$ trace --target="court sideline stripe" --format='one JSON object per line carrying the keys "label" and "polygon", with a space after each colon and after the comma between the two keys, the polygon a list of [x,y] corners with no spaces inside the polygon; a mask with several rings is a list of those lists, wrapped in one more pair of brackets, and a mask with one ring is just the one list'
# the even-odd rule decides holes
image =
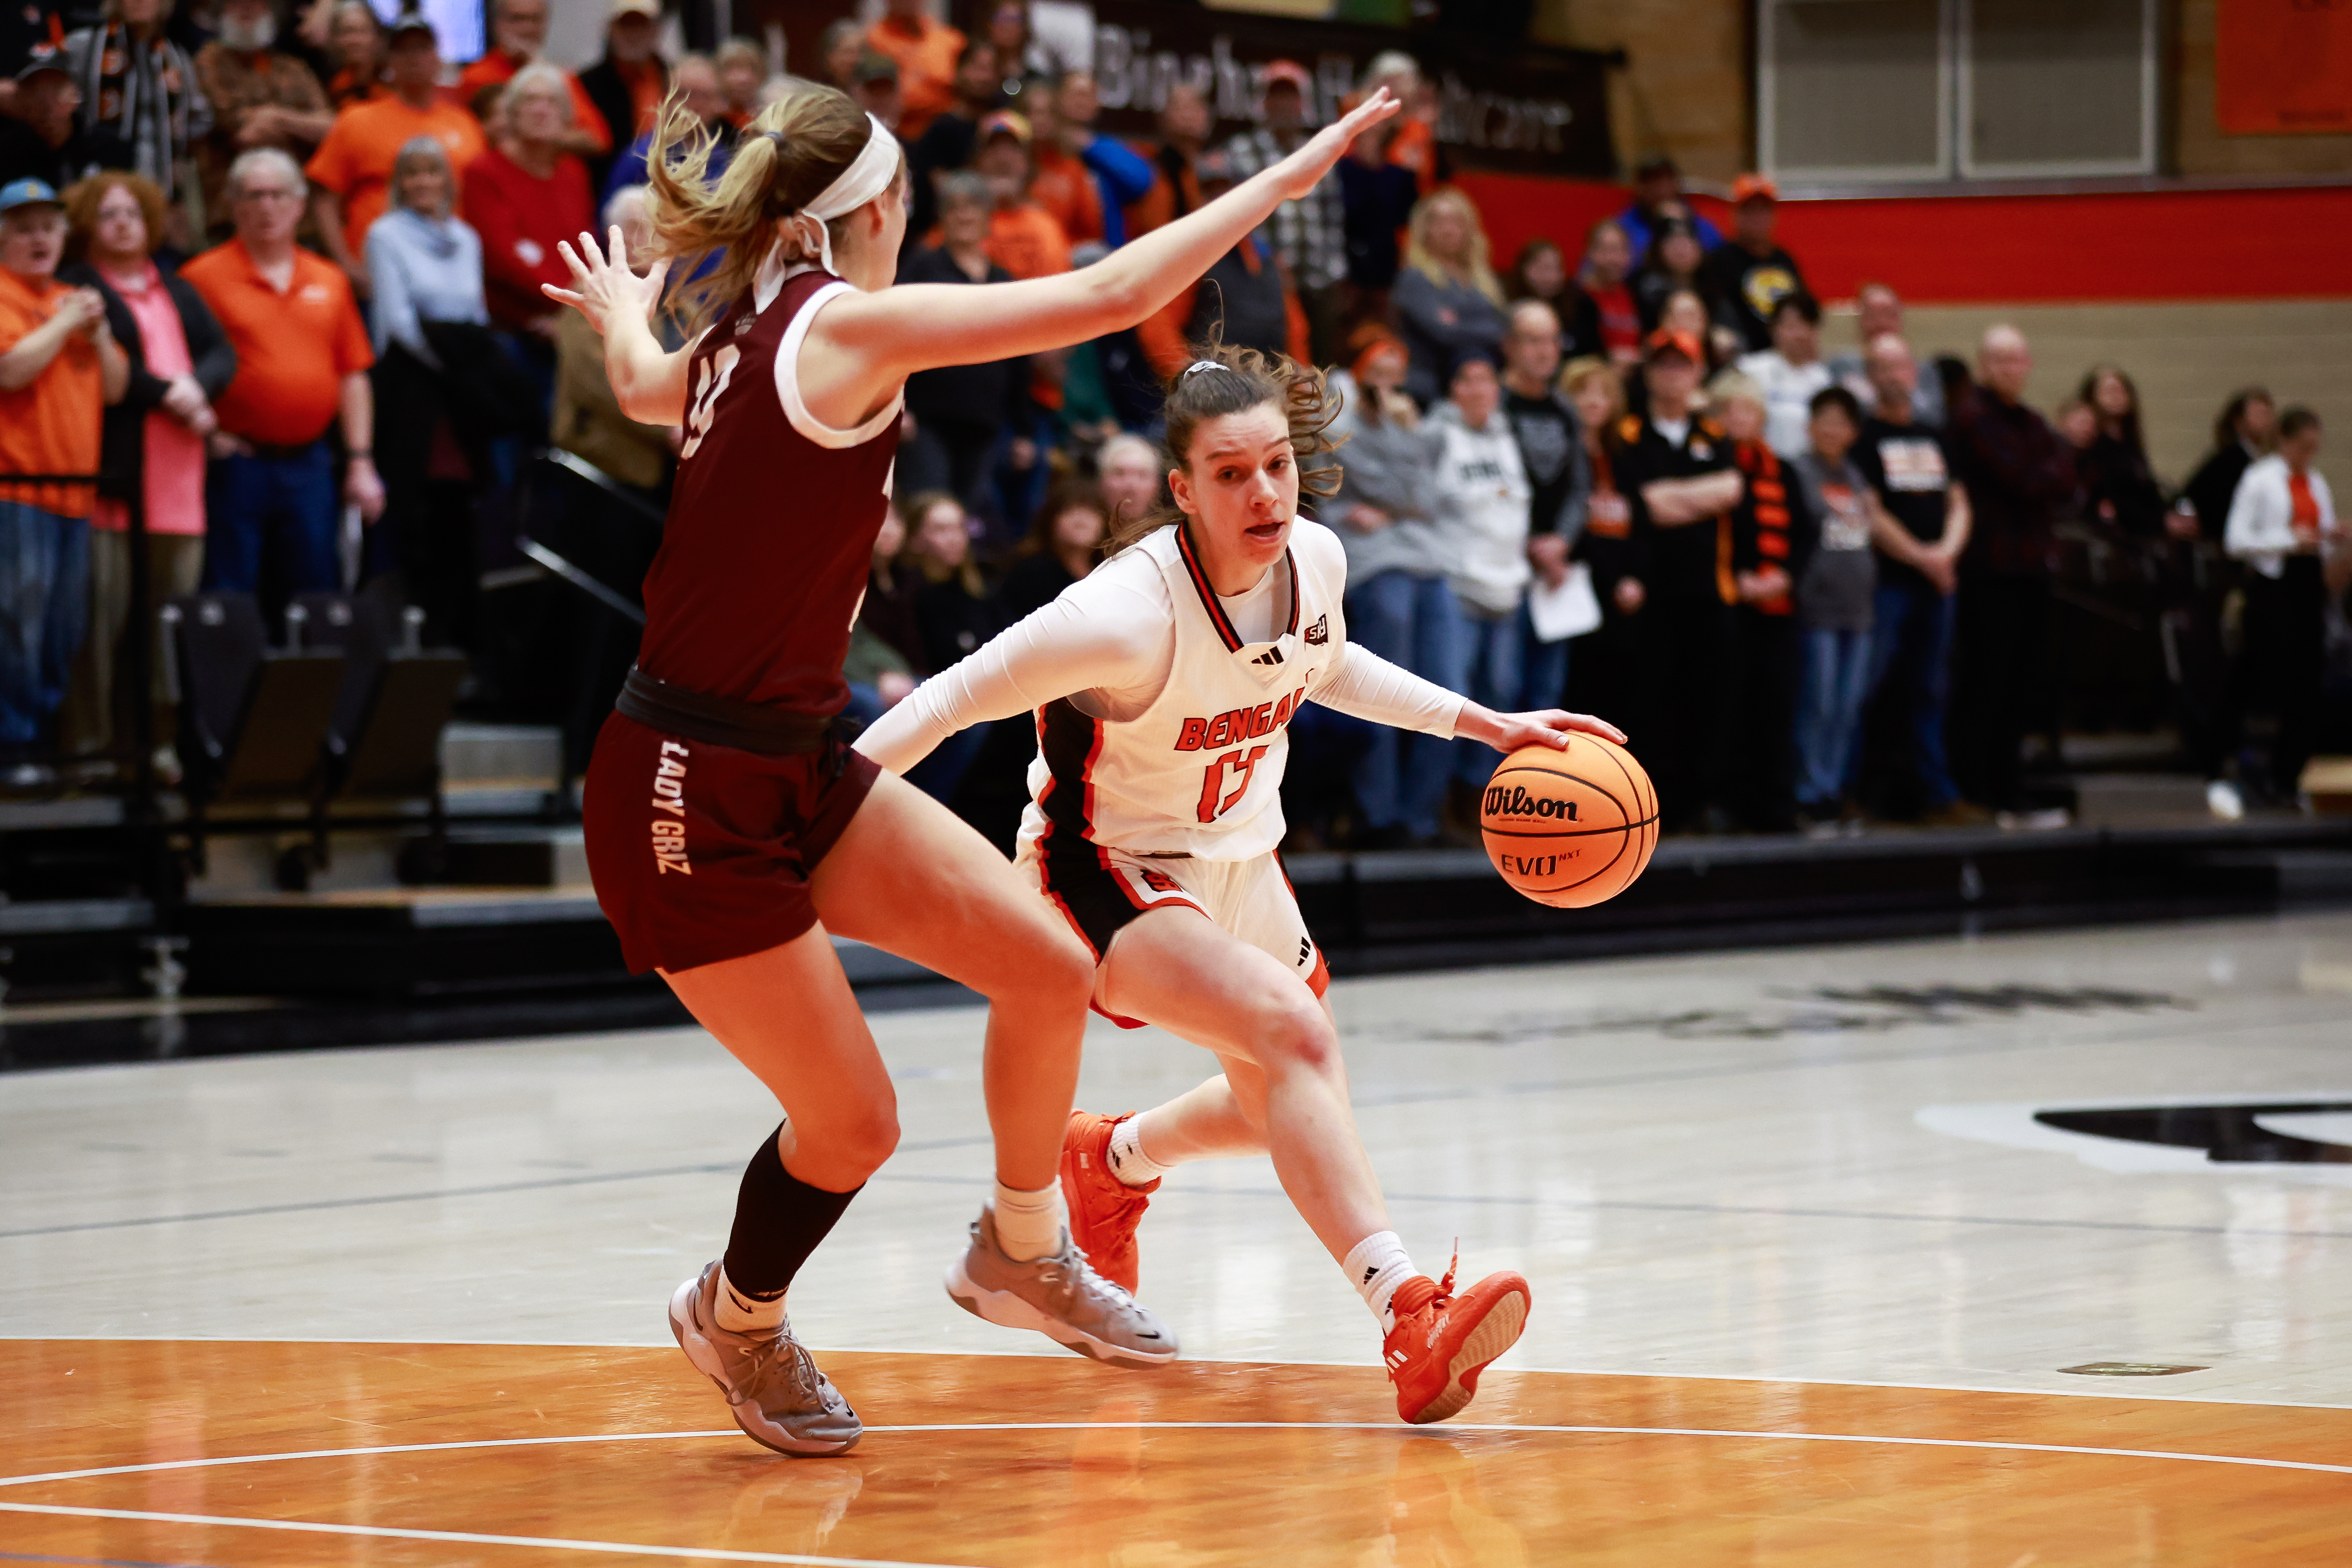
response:
{"label": "court sideline stripe", "polygon": [[0,1503],[1,1511],[142,1522],[254,1529],[353,1537],[517,1547],[680,1559],[792,1565],[801,1568],[954,1568],[950,1564],[920,1563],[907,1560],[856,1558],[481,1533],[122,1510]]}
{"label": "court sideline stripe", "polygon": [[[2352,1476],[2352,1465],[2212,1454],[1936,1437],[1762,1430],[1608,1426],[1448,1422],[1439,1430],[1507,1434],[1678,1436],[1895,1446],[2192,1462]],[[0,1478],[0,1488],[235,1465],[398,1454],[556,1445],[737,1437],[732,1428],[692,1431],[580,1435],[356,1447],[180,1460]],[[867,1426],[867,1434],[1197,1430],[1202,1431],[1363,1431],[1413,1435],[1413,1429],[1385,1422],[1282,1422],[1205,1421],[1080,1422],[935,1423]],[[41,1511],[47,1506],[0,1502],[0,1510]]]}

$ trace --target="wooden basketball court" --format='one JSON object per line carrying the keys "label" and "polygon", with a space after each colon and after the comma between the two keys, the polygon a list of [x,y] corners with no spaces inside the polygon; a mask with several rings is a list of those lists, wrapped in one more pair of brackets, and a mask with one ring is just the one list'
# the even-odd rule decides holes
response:
{"label": "wooden basketball court", "polygon": [[[722,1238],[737,1168],[766,1116],[749,1080],[696,1030],[169,1063],[0,1076],[0,1562],[185,1568],[663,1561],[1029,1568],[1181,1564],[2179,1565],[2329,1563],[2352,1535],[2352,916],[2300,918],[1366,980],[1335,987],[1364,1131],[1417,1261],[1522,1268],[1536,1296],[1528,1333],[1455,1422],[1399,1426],[1368,1319],[1257,1162],[1181,1170],[1145,1220],[1143,1295],[1183,1336],[1187,1360],[1160,1373],[1124,1373],[1064,1355],[956,1312],[938,1281],[987,1178],[972,1011],[897,1014],[876,1021],[900,1089],[905,1143],[793,1290],[793,1321],[867,1424],[863,1445],[840,1459],[787,1461],[749,1443],[665,1336],[662,1303]],[[1095,1034],[1082,1100],[1120,1110],[1192,1082],[1205,1059],[1160,1036]],[[2226,1130],[2260,1125],[2276,1157],[2245,1158]]]}

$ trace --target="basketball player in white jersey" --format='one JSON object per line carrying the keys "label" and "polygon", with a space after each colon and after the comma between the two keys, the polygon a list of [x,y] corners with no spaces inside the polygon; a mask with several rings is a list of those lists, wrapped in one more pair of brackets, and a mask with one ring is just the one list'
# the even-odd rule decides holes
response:
{"label": "basketball player in white jersey", "polygon": [[[1166,439],[1175,511],[1123,526],[1108,561],[1048,605],[917,690],[858,741],[858,749],[899,773],[959,729],[1034,710],[1040,737],[1015,868],[1059,910],[1097,958],[1095,1006],[1123,1024],[1155,1024],[1218,1055],[1223,1074],[1137,1119],[1072,1115],[1061,1172],[1077,1244],[1107,1276],[1133,1287],[1135,1226],[1161,1170],[1187,1160],[1270,1152],[1286,1194],[1374,1313],[1404,1421],[1442,1421],[1469,1403],[1480,1370],[1519,1337],[1530,1296],[1522,1276],[1496,1272],[1459,1293],[1415,1271],[1394,1231],[1352,1119],[1335,1026],[1321,995],[1328,975],[1275,852],[1285,828],[1278,797],[1291,717],[1309,700],[1373,721],[1486,742],[1507,752],[1579,730],[1623,740],[1601,721],[1555,711],[1499,716],[1349,643],[1341,603],[1346,561],[1336,535],[1297,514],[1302,461],[1331,449],[1323,434],[1332,414],[1320,374],[1277,357],[1223,348],[1181,372],[1167,396]],[[951,1275],[950,1293],[984,1316],[999,1308],[981,1284]],[[1338,472],[1326,467],[1308,484],[1328,493]]]}
{"label": "basketball player in white jersey", "polygon": [[1174,1336],[1088,1265],[1069,1237],[1056,1172],[1075,1086],[1093,968],[1082,948],[982,839],[941,807],[849,750],[835,721],[847,697],[840,671],[890,482],[905,378],[914,371],[1024,356],[1133,326],[1160,309],[1287,200],[1314,188],[1357,134],[1396,110],[1383,92],[1251,181],[1080,272],[982,287],[892,286],[907,218],[905,157],[889,130],[834,89],[808,87],[761,111],[722,174],[709,170],[709,138],[673,99],[648,163],[658,254],[714,264],[688,300],[698,330],[682,351],[666,352],[650,329],[669,262],[633,274],[614,229],[608,251],[585,234],[562,247],[575,287],[547,291],[598,326],[619,406],[635,420],[687,430],[662,548],[646,584],[647,623],[637,666],[599,737],[584,788],[587,847],[597,893],[634,971],[658,970],[699,1021],[773,1092],[786,1116],[746,1166],[727,1251],[672,1297],[670,1327],[691,1363],[719,1386],[745,1433],[785,1454],[839,1454],[862,1435],[857,1416],[789,1331],[785,1289],[898,1138],[893,1087],[828,939],[850,935],[965,982],[992,1003],[982,1079],[995,1143],[996,1186],[953,1273],[993,1321],[1040,1330],[1070,1349],[1123,1365],[1154,1365],[1176,1355]]}

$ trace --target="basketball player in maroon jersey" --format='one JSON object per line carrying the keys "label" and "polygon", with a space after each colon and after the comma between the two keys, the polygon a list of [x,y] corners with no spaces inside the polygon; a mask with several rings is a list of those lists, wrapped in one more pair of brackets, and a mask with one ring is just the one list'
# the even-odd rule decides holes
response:
{"label": "basketball player in maroon jersey", "polygon": [[[985,286],[891,286],[907,218],[905,161],[891,132],[837,90],[811,87],[761,111],[722,174],[709,171],[709,140],[673,100],[649,158],[658,260],[643,278],[586,233],[562,249],[575,286],[549,295],[582,310],[604,335],[611,385],[631,418],[686,428],[663,545],[644,585],[647,617],[638,664],[599,738],[584,786],[587,847],[597,892],[633,970],[657,969],[703,1025],[776,1095],[786,1119],[746,1168],[727,1251],[672,1298],[672,1331],[752,1438],[786,1454],[839,1454],[862,1435],[857,1417],[789,1331],[783,1296],[797,1270],[897,1142],[895,1094],[828,937],[839,933],[908,958],[978,990],[992,1002],[982,1078],[996,1148],[996,1185],[952,1274],[970,1310],[1118,1365],[1155,1365],[1177,1354],[1173,1336],[1069,1242],[1056,1172],[1094,974],[1087,952],[977,833],[846,745],[841,668],[891,479],[906,376],[925,368],[1003,360],[1087,340],[1140,322],[1331,167],[1358,133],[1396,111],[1383,90],[1279,163],[1087,268],[1054,277]],[[688,298],[698,332],[682,351],[665,352],[650,327],[670,265],[716,255],[716,265]]]}

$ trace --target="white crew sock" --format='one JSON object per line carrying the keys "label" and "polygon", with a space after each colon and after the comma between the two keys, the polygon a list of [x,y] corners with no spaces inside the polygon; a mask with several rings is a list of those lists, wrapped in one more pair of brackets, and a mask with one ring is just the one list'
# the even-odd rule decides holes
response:
{"label": "white crew sock", "polygon": [[1172,1168],[1154,1161],[1145,1152],[1141,1141],[1139,1115],[1118,1122],[1112,1131],[1108,1145],[1108,1160],[1111,1173],[1121,1184],[1132,1187],[1147,1185],[1163,1176]]}
{"label": "white crew sock", "polygon": [[1385,1333],[1395,1326],[1389,1306],[1397,1288],[1417,1274],[1396,1232],[1384,1230],[1366,1237],[1351,1248],[1342,1265],[1350,1280]]}
{"label": "white crew sock", "polygon": [[722,1263],[716,1296],[716,1317],[719,1327],[733,1332],[773,1332],[785,1320],[785,1295],[782,1292],[772,1300],[762,1300],[743,1294],[729,1281]]}
{"label": "white crew sock", "polygon": [[1066,1222],[1062,1194],[1058,1182],[1034,1192],[1018,1191],[999,1182],[995,1184],[992,1202],[998,1245],[1007,1257],[1017,1262],[1029,1261],[1060,1252]]}

